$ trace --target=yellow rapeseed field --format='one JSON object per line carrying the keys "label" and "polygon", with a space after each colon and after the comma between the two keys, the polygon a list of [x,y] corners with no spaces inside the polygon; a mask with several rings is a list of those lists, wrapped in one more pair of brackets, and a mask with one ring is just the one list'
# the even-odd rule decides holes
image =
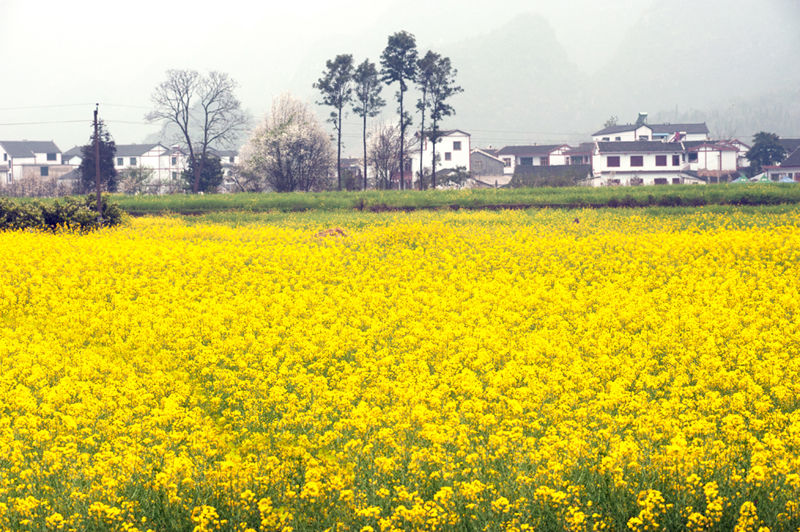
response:
{"label": "yellow rapeseed field", "polygon": [[125,227],[86,234],[0,233],[0,530],[636,530],[798,530],[800,519],[800,231],[797,212],[713,214],[701,210],[680,217],[623,211],[367,214],[320,219],[299,215],[238,227],[168,218],[138,218]]}

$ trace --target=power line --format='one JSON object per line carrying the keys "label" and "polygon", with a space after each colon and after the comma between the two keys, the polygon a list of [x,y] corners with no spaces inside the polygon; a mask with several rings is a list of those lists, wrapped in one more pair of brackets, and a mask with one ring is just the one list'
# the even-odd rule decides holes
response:
{"label": "power line", "polygon": [[33,125],[46,125],[55,124],[78,123],[91,123],[91,120],[87,120],[76,120],[54,121],[25,122],[9,123],[0,123],[0,126],[10,126]]}
{"label": "power line", "polygon": [[0,111],[27,110],[36,109],[56,108],[77,107],[81,107],[95,105],[92,103],[83,103],[79,104],[53,104],[43,105],[29,106],[7,107],[0,108]]}

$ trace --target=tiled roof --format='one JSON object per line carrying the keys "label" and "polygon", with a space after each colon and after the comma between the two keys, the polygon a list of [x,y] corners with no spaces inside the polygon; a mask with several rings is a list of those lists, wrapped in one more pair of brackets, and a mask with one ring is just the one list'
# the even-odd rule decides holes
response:
{"label": "tiled roof", "polygon": [[800,148],[800,139],[787,138],[785,139],[779,139],[778,142],[781,146],[783,146],[787,154],[790,154],[799,148]]}
{"label": "tiled roof", "polygon": [[157,143],[152,144],[130,144],[124,145],[116,144],[116,157],[128,157],[141,156],[155,147],[161,145]]}
{"label": "tiled roof", "polygon": [[672,124],[667,123],[663,124],[642,124],[638,125],[634,124],[618,125],[610,126],[593,133],[593,136],[608,135],[625,132],[634,131],[640,127],[645,126],[651,129],[654,134],[669,134],[677,132],[684,132],[688,134],[708,134],[709,132],[706,123],[678,123]]}
{"label": "tiled roof", "polygon": [[566,145],[533,145],[531,146],[508,146],[504,147],[497,152],[497,156],[507,155],[522,156],[541,156],[548,155],[552,152]]}
{"label": "tiled roof", "polygon": [[0,141],[0,146],[13,158],[23,158],[34,157],[34,153],[60,153],[61,150],[57,147],[53,141]]}
{"label": "tiled roof", "polygon": [[789,156],[780,163],[780,168],[796,167],[800,167],[800,146],[789,154]]}
{"label": "tiled roof", "polygon": [[618,141],[616,142],[598,142],[599,153],[628,153],[632,152],[653,153],[679,153],[685,151],[681,143],[668,143],[657,141]]}

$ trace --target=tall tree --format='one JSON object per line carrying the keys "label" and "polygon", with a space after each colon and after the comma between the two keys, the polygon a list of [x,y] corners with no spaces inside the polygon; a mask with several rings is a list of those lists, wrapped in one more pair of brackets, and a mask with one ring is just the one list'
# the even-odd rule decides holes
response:
{"label": "tall tree", "polygon": [[411,122],[410,115],[404,111],[404,94],[408,88],[407,82],[415,79],[418,52],[417,51],[415,37],[406,31],[402,31],[389,36],[387,45],[382,53],[380,62],[382,67],[381,80],[388,84],[396,82],[400,85],[397,96],[399,106],[398,110],[400,117],[400,148],[399,152],[400,188],[404,188],[404,177],[405,169],[404,160],[405,156],[404,145],[406,128]]}
{"label": "tall tree", "polygon": [[374,170],[376,188],[383,189],[390,189],[392,185],[392,177],[399,171],[397,154],[400,148],[400,141],[399,128],[393,125],[381,125],[376,128],[371,136],[369,149],[368,153],[369,161]]}
{"label": "tall tree", "polygon": [[424,127],[425,125],[425,116],[428,105],[428,94],[430,86],[435,74],[436,65],[441,59],[440,55],[429,50],[417,63],[417,71],[415,80],[420,93],[420,98],[417,103],[417,109],[420,111],[421,117],[419,141],[420,145],[420,158],[419,179],[420,187],[423,187],[424,164],[423,155],[423,151],[426,135]]}
{"label": "tall tree", "polygon": [[761,172],[763,166],[770,165],[781,162],[786,156],[785,148],[779,143],[779,135],[762,131],[754,134],[752,147],[747,151],[746,156],[750,162],[750,174],[755,175]]}
{"label": "tall tree", "polygon": [[322,76],[313,86],[321,92],[322,100],[316,103],[333,107],[329,120],[334,126],[337,136],[337,189],[342,190],[341,165],[342,117],[344,106],[352,100],[353,62],[353,56],[349,54],[341,54],[326,62],[326,68],[323,72]]}
{"label": "tall tree", "polygon": [[[110,192],[116,192],[118,183],[118,175],[114,163],[116,151],[116,146],[102,119],[98,124],[100,172],[101,189]],[[95,134],[92,130],[89,143],[81,147],[82,160],[79,168],[81,173],[81,189],[84,193],[93,191],[96,185],[95,144]]]}
{"label": "tall tree", "polygon": [[353,76],[353,80],[355,87],[355,96],[353,106],[353,111],[362,118],[363,171],[363,189],[367,190],[367,119],[378,115],[385,102],[380,95],[382,88],[379,81],[376,65],[367,59],[358,65]]}
{"label": "tall tree", "polygon": [[457,70],[452,67],[450,59],[442,56],[435,64],[429,88],[429,107],[432,124],[430,137],[433,144],[432,161],[432,187],[436,188],[436,144],[440,136],[438,128],[439,122],[445,117],[455,114],[455,109],[447,102],[451,97],[464,91],[455,81]]}
{"label": "tall tree", "polygon": [[155,109],[146,115],[146,119],[152,122],[159,121],[177,127],[189,152],[189,163],[193,171],[192,191],[196,194],[199,190],[203,166],[207,160],[208,147],[228,145],[241,134],[248,123],[249,117],[234,94],[237,83],[226,74],[212,71],[206,77],[193,70],[167,70],[167,79],[157,86],[151,97]]}

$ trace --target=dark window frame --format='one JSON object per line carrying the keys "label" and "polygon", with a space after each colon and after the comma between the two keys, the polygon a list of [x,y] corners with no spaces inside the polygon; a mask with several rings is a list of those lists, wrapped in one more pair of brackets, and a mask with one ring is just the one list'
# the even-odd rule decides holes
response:
{"label": "dark window frame", "polygon": [[630,166],[633,167],[643,167],[644,165],[644,157],[641,155],[631,155],[630,158]]}
{"label": "dark window frame", "polygon": [[610,167],[614,167],[618,168],[621,164],[621,160],[620,156],[607,156],[606,161],[607,166]]}
{"label": "dark window frame", "polygon": [[655,158],[655,166],[660,167],[666,167],[667,165],[667,155],[656,155]]}

